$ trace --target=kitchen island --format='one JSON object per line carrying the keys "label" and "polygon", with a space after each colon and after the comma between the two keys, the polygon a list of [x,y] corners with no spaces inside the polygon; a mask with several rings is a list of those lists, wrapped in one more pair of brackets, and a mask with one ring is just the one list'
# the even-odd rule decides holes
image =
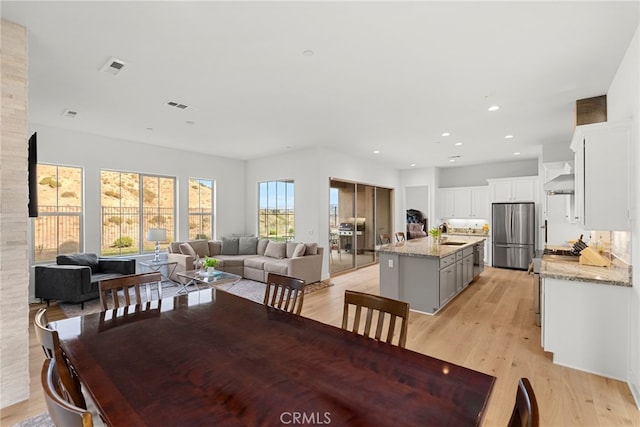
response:
{"label": "kitchen island", "polygon": [[599,267],[580,264],[577,260],[569,261],[546,260],[543,255],[540,271],[541,283],[542,345],[545,351],[553,353],[553,363],[624,381],[627,377],[628,356],[629,314],[628,303],[632,284],[630,266],[615,259],[610,267]]}
{"label": "kitchen island", "polygon": [[439,242],[429,237],[382,245],[377,247],[380,259],[380,295],[409,302],[412,310],[433,314],[446,305],[451,299],[464,290],[483,269],[484,236],[451,236]]}

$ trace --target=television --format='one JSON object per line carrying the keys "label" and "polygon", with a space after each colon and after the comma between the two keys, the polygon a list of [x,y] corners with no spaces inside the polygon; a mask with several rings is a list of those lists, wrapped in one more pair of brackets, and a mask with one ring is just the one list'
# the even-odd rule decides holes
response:
{"label": "television", "polygon": [[37,133],[35,133],[29,138],[28,145],[28,192],[29,196],[28,207],[29,217],[38,217],[37,184]]}

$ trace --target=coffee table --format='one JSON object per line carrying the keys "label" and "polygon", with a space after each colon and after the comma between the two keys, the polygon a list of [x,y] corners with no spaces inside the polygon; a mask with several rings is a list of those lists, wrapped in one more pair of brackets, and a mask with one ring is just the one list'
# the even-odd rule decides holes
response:
{"label": "coffee table", "polygon": [[[176,268],[178,263],[175,261],[171,261],[162,260],[158,261],[140,261],[139,264],[147,269],[152,272],[158,272],[161,274],[163,281],[174,282],[171,278]],[[162,272],[162,267],[166,267],[167,273],[166,275]]]}
{"label": "coffee table", "polygon": [[189,270],[177,273],[180,283],[181,288],[176,292],[179,294],[189,292],[187,287],[191,285],[195,286],[196,290],[200,290],[199,284],[204,284],[208,287],[214,287],[218,285],[231,282],[235,283],[239,281],[242,277],[238,275],[217,270],[212,273],[208,273],[202,270]]}

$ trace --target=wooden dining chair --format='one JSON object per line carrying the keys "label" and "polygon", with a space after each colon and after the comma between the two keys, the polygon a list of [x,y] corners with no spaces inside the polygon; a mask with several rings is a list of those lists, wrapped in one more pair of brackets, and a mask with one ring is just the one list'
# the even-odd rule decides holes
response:
{"label": "wooden dining chair", "polygon": [[263,303],[267,306],[269,306],[298,315],[300,315],[304,299],[304,289],[306,285],[304,280],[278,274],[270,273],[268,275]]}
{"label": "wooden dining chair", "polygon": [[[354,291],[346,290],[345,293],[342,326],[343,329],[371,338],[393,344],[392,340],[395,332],[397,319],[400,319],[400,330],[397,345],[404,348],[406,344],[409,312],[409,303],[381,296]],[[348,326],[350,305],[355,307],[355,315],[352,328]],[[374,312],[377,314],[377,318],[375,331],[375,335],[371,337]],[[363,308],[366,312],[365,325],[360,333],[362,312]],[[385,333],[385,317],[389,317],[388,326]]]}
{"label": "wooden dining chair", "polygon": [[402,242],[406,241],[405,233],[403,232],[397,232],[395,233],[396,241],[398,242]]}
{"label": "wooden dining chair", "polygon": [[537,401],[532,387],[528,378],[521,378],[518,383],[514,407],[511,418],[508,425],[510,427],[539,427],[539,415]]}
{"label": "wooden dining chair", "polygon": [[57,371],[56,375],[61,385],[61,392],[69,402],[76,406],[83,408],[87,407],[86,401],[82,392],[81,385],[78,377],[69,364],[60,347],[58,332],[50,328],[47,321],[46,308],[39,309],[34,318],[34,326],[36,337],[43,349],[47,360],[55,360],[59,363],[56,364]]}
{"label": "wooden dining chair", "polygon": [[41,374],[41,381],[44,393],[45,400],[49,414],[56,427],[93,427],[93,416],[88,410],[81,408],[66,400],[61,393],[61,380],[58,376],[58,371],[55,359],[45,359]]}
{"label": "wooden dining chair", "polygon": [[[162,277],[160,272],[151,272],[124,276],[111,279],[103,280],[99,282],[100,298],[104,312],[109,309],[109,300],[111,300],[113,308],[116,309],[122,306],[126,307],[135,304],[139,304],[151,300],[153,292],[152,284],[157,284],[157,299],[162,299],[162,284],[161,286]],[[146,301],[142,301],[140,289],[143,285],[146,290]],[[130,292],[133,291],[133,296]],[[134,299],[132,303],[132,296]]]}
{"label": "wooden dining chair", "polygon": [[389,233],[381,233],[380,235],[379,233],[379,238],[380,244],[390,244],[391,242],[391,237]]}

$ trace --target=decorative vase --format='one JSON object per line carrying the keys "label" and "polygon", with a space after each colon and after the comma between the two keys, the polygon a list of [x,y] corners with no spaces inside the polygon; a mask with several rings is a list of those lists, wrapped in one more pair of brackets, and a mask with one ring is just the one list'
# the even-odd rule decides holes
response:
{"label": "decorative vase", "polygon": [[212,274],[215,272],[215,267],[206,267],[206,269],[207,273]]}

